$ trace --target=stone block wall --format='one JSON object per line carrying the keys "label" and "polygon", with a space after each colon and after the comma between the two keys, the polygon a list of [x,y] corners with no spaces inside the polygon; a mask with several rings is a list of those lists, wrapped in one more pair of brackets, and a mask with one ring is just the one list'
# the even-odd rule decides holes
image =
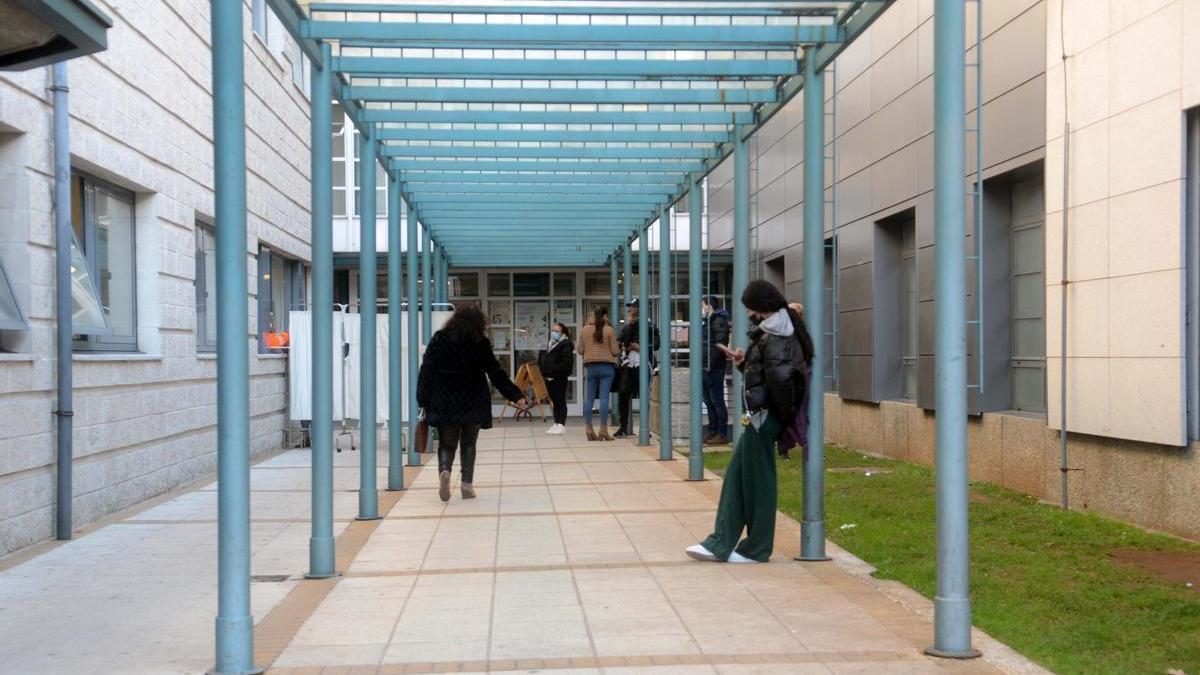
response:
{"label": "stone block wall", "polygon": [[[1200,443],[1183,448],[1077,434],[1068,436],[1068,502],[1071,509],[1095,510],[1107,516],[1192,539],[1200,539]],[[968,430],[969,479],[998,484],[1055,504],[1061,503],[1062,489],[1059,431],[1049,428],[1042,417],[1017,414],[990,413],[969,418]],[[935,465],[935,414],[905,402],[886,401],[876,404],[843,400],[835,394],[826,394],[826,441],[930,466]]]}
{"label": "stone block wall", "polygon": [[[197,352],[194,230],[197,217],[211,221],[214,212],[209,2],[202,0],[129,4],[97,1],[99,8],[114,19],[107,51],[69,62],[72,168],[125,188],[135,193],[138,346],[136,353],[75,355],[74,514],[77,527],[215,472],[215,358]],[[54,536],[55,487],[54,234],[50,68],[0,74],[0,255],[29,329],[0,333],[0,555]],[[245,3],[248,227],[246,261],[252,455],[258,457],[279,447],[286,420],[286,361],[277,355],[257,355],[255,255],[260,242],[297,259],[309,260],[309,100],[293,82],[287,54],[252,33],[249,3]]]}

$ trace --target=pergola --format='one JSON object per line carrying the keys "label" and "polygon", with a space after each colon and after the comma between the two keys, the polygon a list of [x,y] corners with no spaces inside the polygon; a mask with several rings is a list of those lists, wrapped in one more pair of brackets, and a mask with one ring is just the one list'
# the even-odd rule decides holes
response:
{"label": "pergola", "polygon": [[[701,184],[706,175],[732,154],[734,183],[734,288],[748,283],[750,201],[748,139],[796,95],[804,94],[804,291],[808,325],[823,329],[825,70],[890,5],[892,0],[630,1],[615,0],[353,3],[268,0],[312,63],[312,307],[329,308],[333,301],[331,109],[337,99],[360,132],[360,185],[373,186],[380,168],[388,175],[388,298],[408,298],[407,328],[397,310],[387,313],[391,336],[409,330],[408,373],[418,371],[418,345],[428,340],[431,304],[446,301],[448,267],[610,266],[612,315],[616,316],[619,260],[629,278],[635,240],[640,271],[648,268],[647,233],[678,202],[688,199],[690,325],[701,325]],[[253,673],[249,578],[248,402],[245,249],[245,138],[242,3],[213,1],[212,22],[218,286],[219,572],[216,672]],[[965,300],[937,303],[938,586],[933,654],[955,657],[972,656],[967,586],[966,366],[964,128],[964,9],[962,0],[935,0],[936,289],[939,297]],[[332,526],[332,322],[328,311],[313,311],[312,530],[309,577],[336,575]],[[376,191],[364,188],[359,209],[361,232],[362,429],[375,429]],[[823,399],[815,394],[810,397],[801,560],[826,560],[823,506]],[[416,417],[415,375],[400,393],[400,362],[391,358],[388,490],[404,490],[401,420]],[[375,434],[362,434],[359,519],[378,519]],[[689,479],[703,480],[700,414],[691,414]],[[660,294],[670,296],[670,228],[659,226]],[[407,208],[407,290],[401,288],[401,211]],[[700,365],[691,360],[690,400],[701,400]],[[746,315],[734,312],[733,343],[745,345]],[[823,340],[818,340],[811,381],[821,391]],[[670,361],[661,365],[662,399],[670,401]],[[641,401],[649,399],[648,359],[641,360]],[[660,437],[660,460],[673,459],[669,431]],[[688,332],[692,354],[701,352],[699,329]],[[641,273],[637,296],[649,297],[649,275]],[[661,429],[670,430],[671,405],[662,405]],[[660,303],[660,325],[670,325],[669,303]],[[648,425],[642,423],[639,444],[650,445]],[[649,344],[647,322],[641,321],[640,342]],[[735,392],[733,417],[741,416],[741,399]],[[420,463],[411,442],[406,463]],[[670,331],[663,330],[663,350],[670,349]],[[426,319],[419,336],[418,307]]]}

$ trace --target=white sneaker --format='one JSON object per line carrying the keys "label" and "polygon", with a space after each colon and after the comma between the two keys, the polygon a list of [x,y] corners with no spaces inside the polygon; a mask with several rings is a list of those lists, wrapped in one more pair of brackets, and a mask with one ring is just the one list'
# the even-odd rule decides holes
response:
{"label": "white sneaker", "polygon": [[759,561],[745,557],[734,550],[730,555],[726,562],[738,564],[757,564]]}
{"label": "white sneaker", "polygon": [[545,432],[546,434],[551,435],[559,433],[557,429],[559,425],[555,424],[554,424]]}
{"label": "white sneaker", "polygon": [[704,562],[713,562],[717,561],[716,556],[701,544],[696,544],[688,547],[685,551],[686,555],[693,559]]}
{"label": "white sneaker", "polygon": [[565,433],[566,429],[565,425],[560,424],[556,424],[550,433],[557,435],[561,435]]}

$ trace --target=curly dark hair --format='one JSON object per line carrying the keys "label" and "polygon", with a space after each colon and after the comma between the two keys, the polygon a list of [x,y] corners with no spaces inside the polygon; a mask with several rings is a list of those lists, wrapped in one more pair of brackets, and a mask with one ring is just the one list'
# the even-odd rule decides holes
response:
{"label": "curly dark hair", "polygon": [[442,329],[448,338],[456,342],[468,342],[487,338],[488,321],[478,303],[469,302],[459,304],[451,317],[447,320]]}

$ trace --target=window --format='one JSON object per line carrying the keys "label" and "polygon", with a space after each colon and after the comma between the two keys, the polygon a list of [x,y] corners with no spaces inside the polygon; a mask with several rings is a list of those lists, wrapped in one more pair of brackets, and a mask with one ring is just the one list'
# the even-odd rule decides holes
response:
{"label": "window", "polygon": [[[360,187],[361,164],[360,151],[360,135],[356,127],[353,130],[352,141],[354,162],[353,163],[353,173],[348,175],[346,179],[346,183],[353,186],[353,203],[355,216],[361,212]],[[376,190],[375,210],[377,218],[386,217],[387,209],[387,173],[378,165],[375,172]]]}
{"label": "window", "polygon": [[209,225],[197,222],[195,230],[195,261],[196,321],[196,347],[198,352],[211,352],[216,350],[217,336],[216,321],[217,317],[216,306],[217,299],[216,292],[217,277],[216,268],[216,239],[215,230]]}
{"label": "window", "polygon": [[1040,176],[1036,179],[1013,183],[1011,194],[1011,248],[1010,267],[1011,367],[1012,407],[1017,410],[1032,411],[1045,411],[1044,251],[1044,207],[1043,182]]}
{"label": "window", "polygon": [[496,296],[509,296],[511,292],[510,278],[508,273],[495,273],[487,275],[487,288],[489,297]]}
{"label": "window", "polygon": [[18,306],[9,281],[2,265],[0,265],[0,329],[7,330],[25,330],[27,326]]}
{"label": "window", "polygon": [[347,185],[357,183],[353,178],[347,179],[346,144],[346,121],[344,111],[340,104],[334,102],[331,116],[333,132],[332,148],[333,170],[332,180],[333,188],[333,216],[338,217],[348,217],[346,195]]}
{"label": "window", "polygon": [[[76,348],[84,350],[137,351],[137,340],[134,194],[80,173],[72,177],[72,221],[75,239],[78,245],[78,263],[73,265],[73,290],[76,321]],[[92,293],[98,298],[100,310],[96,311]]]}
{"label": "window", "polygon": [[252,0],[252,31],[265,41],[267,40],[267,25],[268,27],[266,0]]}
{"label": "window", "polygon": [[282,340],[280,334],[289,331],[289,312],[293,309],[299,309],[305,306],[306,270],[300,262],[286,257],[268,248],[260,246],[258,258],[258,328],[260,353],[270,353],[279,348]]}
{"label": "window", "polygon": [[546,297],[550,295],[550,273],[517,273],[513,274],[512,292],[514,297]]}
{"label": "window", "polygon": [[456,273],[448,275],[450,286],[450,295],[452,300],[476,298],[480,297],[480,290],[479,273]]}
{"label": "window", "polygon": [[818,329],[821,333],[820,339],[824,342],[823,364],[825,391],[837,391],[837,329],[838,321],[837,310],[838,306],[837,289],[838,272],[837,268],[837,235],[824,239],[824,272],[823,313],[825,325],[821,327],[808,326],[815,340]]}
{"label": "window", "polygon": [[901,234],[900,270],[901,276],[900,316],[902,329],[901,338],[901,364],[903,387],[903,397],[907,399],[915,399],[917,395],[918,301],[916,252],[915,239],[915,220],[909,219],[900,224]]}
{"label": "window", "polygon": [[311,71],[309,59],[297,42],[288,39],[292,81],[304,93],[306,97],[309,96],[311,87]]}

